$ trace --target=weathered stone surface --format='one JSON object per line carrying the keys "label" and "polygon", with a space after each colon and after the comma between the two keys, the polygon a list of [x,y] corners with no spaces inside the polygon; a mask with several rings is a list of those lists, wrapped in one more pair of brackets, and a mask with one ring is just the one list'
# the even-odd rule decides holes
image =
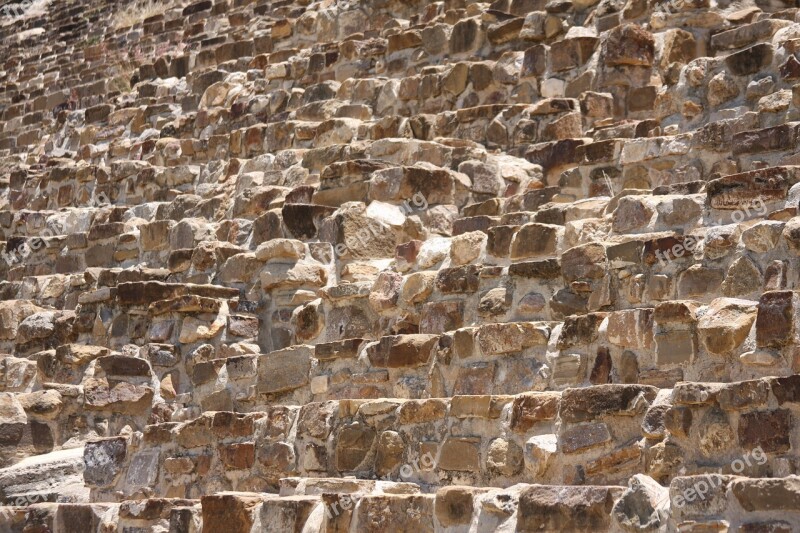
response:
{"label": "weathered stone surface", "polygon": [[240,533],[250,530],[256,519],[256,510],[263,500],[259,495],[243,493],[224,493],[216,495],[202,497],[202,516],[204,527]]}
{"label": "weathered stone surface", "polygon": [[555,487],[535,485],[524,490],[520,495],[518,529],[523,531],[550,530],[595,531],[610,528],[610,514],[615,500],[623,491],[623,487]]}
{"label": "weathered stone surface", "polygon": [[779,347],[790,341],[793,337],[795,329],[794,324],[795,301],[796,297],[792,291],[776,291],[764,293],[759,302],[756,323],[756,340],[759,347]]}
{"label": "weathered stone surface", "polygon": [[611,435],[605,423],[591,423],[575,425],[564,431],[561,435],[562,446],[563,452],[568,454],[581,452],[594,447],[600,446],[611,441]]}
{"label": "weathered stone surface", "polygon": [[[712,181],[707,188],[707,196],[710,206],[716,209],[727,210],[743,209],[746,217],[748,208],[752,213],[765,202],[785,200],[790,184],[793,180],[792,175],[793,171],[785,167],[775,167],[768,169],[760,169],[724,177]],[[745,152],[769,149],[784,141],[786,132],[774,131],[767,132],[753,131],[744,132],[734,139],[739,151]]]}
{"label": "weathered stone surface", "polygon": [[311,347],[299,346],[278,351],[259,357],[258,362],[258,388],[259,392],[271,394],[283,392],[300,387],[308,383],[311,364],[311,359],[313,351]]}
{"label": "weathered stone surface", "polygon": [[706,314],[698,321],[698,332],[701,340],[709,351],[715,354],[726,355],[742,344],[749,334],[756,317],[756,309],[753,302],[720,298],[712,302]]}
{"label": "weathered stone surface", "polygon": [[782,452],[790,449],[789,429],[793,423],[790,411],[783,409],[771,411],[759,411],[743,414],[739,422],[738,434],[740,444],[746,449],[759,447],[766,452]]}
{"label": "weathered stone surface", "polygon": [[655,50],[655,43],[652,34],[633,24],[625,24],[613,29],[604,43],[603,53],[605,64],[609,66],[624,65],[649,65],[653,62]]}
{"label": "weathered stone surface", "polygon": [[501,475],[508,476],[512,476],[518,473],[522,469],[524,461],[522,449],[513,441],[497,438],[491,442],[487,451],[487,466],[489,470]]}
{"label": "weathered stone surface", "polygon": [[17,445],[23,437],[23,433],[27,422],[27,418],[23,406],[13,394],[9,393],[2,393],[0,396],[0,445],[4,446]]}
{"label": "weathered stone surface", "polygon": [[440,270],[436,278],[435,283],[436,288],[443,293],[469,293],[474,292],[478,289],[479,279],[478,277],[479,271],[478,267],[474,265],[465,266],[445,269]]}
{"label": "weathered stone surface", "polygon": [[336,464],[337,469],[341,471],[348,471],[357,469],[371,449],[375,440],[375,431],[371,428],[360,425],[354,425],[343,427],[337,435]]}
{"label": "weathered stone surface", "polygon": [[367,348],[367,354],[373,366],[387,368],[412,367],[427,363],[431,355],[431,351],[438,340],[438,335],[403,335],[384,337],[378,343]]}
{"label": "weathered stone surface", "polygon": [[434,509],[436,517],[440,524],[445,527],[464,526],[468,525],[471,521],[475,506],[474,501],[475,496],[480,495],[481,491],[471,487],[452,486],[439,489],[436,494],[436,499]]}
{"label": "weathered stone surface", "polygon": [[401,530],[411,531],[430,532],[434,531],[433,519],[434,499],[425,495],[382,495],[364,499],[356,510],[354,520],[364,525],[364,531],[375,533],[391,528],[397,528]]}
{"label": "weathered stone surface", "polygon": [[[738,5],[722,2],[497,0],[493,2],[269,2],[117,3],[88,0],[82,4],[22,2],[5,5],[0,20],[0,441],[0,530],[19,531],[395,531],[659,531],[800,531],[789,494],[797,460],[800,345],[797,259],[800,255],[799,79],[797,6],[787,0]],[[713,481],[720,487],[692,500],[683,492]]]}
{"label": "weathered stone surface", "polygon": [[771,44],[767,43],[761,43],[727,56],[725,59],[725,63],[732,73],[741,76],[757,72],[772,60],[773,54],[773,50]]}
{"label": "weathered stone surface", "polygon": [[123,463],[127,453],[127,441],[123,438],[118,437],[87,443],[84,450],[84,463],[86,468],[84,472],[84,478],[89,485],[100,486],[107,486],[111,484],[122,469]]}
{"label": "weathered stone surface", "polygon": [[664,488],[651,478],[642,474],[637,474],[631,478],[628,488],[619,500],[614,504],[613,514],[616,521],[625,531],[651,531],[658,530],[664,523],[667,513],[666,505],[668,501],[668,489]]}
{"label": "weathered stone surface", "polygon": [[475,472],[479,471],[481,467],[480,454],[480,443],[479,439],[467,437],[459,437],[455,438],[450,438],[443,443],[438,464],[439,468],[449,471],[456,471]]}
{"label": "weathered stone surface", "polygon": [[562,394],[559,412],[562,420],[569,422],[578,422],[589,421],[605,415],[631,415],[641,412],[655,398],[657,391],[656,387],[640,385],[603,385],[586,389],[568,389]]}
{"label": "weathered stone surface", "polygon": [[730,486],[731,491],[741,506],[748,511],[779,511],[796,509],[800,495],[797,476],[792,476],[781,479],[742,479],[733,481]]}
{"label": "weathered stone surface", "polygon": [[528,347],[547,344],[549,333],[545,328],[537,324],[520,322],[522,323],[496,324],[488,324],[479,328],[475,336],[482,352],[487,355],[511,353],[520,351]]}
{"label": "weathered stone surface", "polygon": [[153,388],[143,385],[137,385],[124,381],[90,378],[84,382],[84,404],[87,409],[107,409],[134,414],[134,413],[144,413],[151,404],[154,393]]}
{"label": "weathered stone surface", "polygon": [[532,393],[518,396],[513,402],[511,420],[511,428],[520,433],[525,433],[539,422],[544,421],[553,420],[556,416],[558,408],[559,395],[552,393]]}

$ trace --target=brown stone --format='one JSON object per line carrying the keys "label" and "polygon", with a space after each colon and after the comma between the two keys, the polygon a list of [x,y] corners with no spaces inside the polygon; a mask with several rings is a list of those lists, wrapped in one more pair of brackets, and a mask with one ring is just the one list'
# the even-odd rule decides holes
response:
{"label": "brown stone", "polygon": [[532,485],[521,492],[519,502],[517,531],[564,531],[585,532],[609,530],[611,526],[611,510],[615,501],[623,492],[623,487],[577,486],[560,486]]}
{"label": "brown stone", "polygon": [[797,295],[791,291],[774,291],[763,293],[759,301],[756,322],[756,339],[758,347],[781,347],[794,338],[794,311],[797,306]]}
{"label": "brown stone", "polygon": [[573,423],[593,420],[601,416],[614,415],[626,415],[630,416],[639,412],[644,412],[644,408],[655,398],[657,391],[655,387],[643,385],[602,385],[585,388],[566,389],[562,394],[559,412],[562,421]]}
{"label": "brown stone", "polygon": [[474,510],[473,499],[483,491],[473,487],[449,486],[437,489],[434,510],[437,519],[441,525],[445,527],[466,526],[471,522]]}
{"label": "brown stone", "polygon": [[248,493],[223,493],[212,495],[203,496],[201,500],[202,509],[203,527],[209,529],[234,533],[248,533],[256,519],[256,510],[263,500],[260,495]]}
{"label": "brown stone", "polygon": [[476,472],[480,471],[481,467],[480,454],[480,439],[469,437],[450,437],[442,444],[437,467],[443,470],[453,471]]}
{"label": "brown stone", "polygon": [[405,444],[401,435],[394,431],[384,431],[378,437],[376,456],[375,472],[379,476],[385,476],[390,474],[396,470],[402,463],[405,450]]}
{"label": "brown stone", "polygon": [[498,438],[491,441],[487,450],[487,467],[489,471],[501,476],[513,476],[521,471],[524,463],[523,450],[512,440],[507,440],[502,438]]}
{"label": "brown stone", "polygon": [[354,521],[363,525],[364,533],[379,533],[391,530],[404,531],[412,531],[420,533],[434,533],[434,495],[387,495],[375,495],[361,499],[355,511]]}
{"label": "brown stone", "polygon": [[372,366],[380,368],[395,368],[419,366],[428,362],[433,348],[439,339],[438,335],[402,335],[382,337],[378,344],[370,346],[366,351]]}
{"label": "brown stone", "polygon": [[592,448],[600,446],[611,441],[612,437],[605,423],[599,422],[600,423],[577,424],[566,429],[560,434],[561,448],[565,454],[579,453]]}
{"label": "brown stone", "polygon": [[606,384],[611,382],[612,360],[609,350],[605,348],[599,348],[593,366],[591,370],[589,380],[594,385]]}
{"label": "brown stone", "polygon": [[515,235],[511,245],[511,259],[518,259],[550,255],[554,254],[560,236],[563,230],[558,226],[534,223],[522,226]]}
{"label": "brown stone", "polygon": [[484,355],[496,355],[518,352],[533,346],[542,346],[546,344],[550,333],[541,326],[535,323],[523,322],[507,323],[487,324],[480,327],[476,334],[476,340]]}
{"label": "brown stone", "polygon": [[752,449],[758,446],[765,452],[784,452],[790,450],[790,429],[792,425],[792,419],[790,411],[783,409],[769,411],[757,411],[743,414],[739,421],[738,433],[740,445],[746,449]]}
{"label": "brown stone", "polygon": [[727,385],[718,393],[717,400],[721,408],[727,410],[742,410],[752,408],[766,407],[769,395],[769,385],[766,381],[758,380],[753,381],[744,381]]}
{"label": "brown stone", "polygon": [[255,448],[254,443],[235,443],[231,444],[218,446],[218,451],[221,461],[228,469],[235,470],[248,469],[252,467],[255,461]]}
{"label": "brown stone", "polygon": [[410,400],[403,403],[398,412],[399,416],[399,422],[402,424],[417,424],[435,421],[444,419],[447,409],[447,405],[443,400],[433,399],[427,400]]}
{"label": "brown stone", "polygon": [[768,43],[761,43],[738,52],[728,55],[725,59],[725,64],[732,73],[739,76],[743,76],[755,73],[761,70],[772,61],[773,55],[772,45]]}
{"label": "brown stone", "polygon": [[361,424],[356,423],[341,428],[337,434],[336,445],[336,468],[340,471],[349,471],[356,470],[361,464],[371,450],[376,437],[376,433],[373,429]]}
{"label": "brown stone", "polygon": [[459,293],[472,293],[477,291],[479,283],[479,267],[476,265],[466,265],[460,267],[441,269],[436,277],[435,284],[436,288],[444,294]]}
{"label": "brown stone", "polygon": [[777,479],[736,479],[730,485],[731,491],[743,508],[748,512],[761,511],[791,511],[797,509],[800,504],[800,480],[795,476]]}
{"label": "brown stone", "polygon": [[647,66],[652,64],[655,53],[655,40],[651,34],[636,24],[624,24],[611,30],[603,44],[603,54],[604,64],[608,66],[628,65]]}
{"label": "brown stone", "polygon": [[289,391],[308,384],[311,362],[312,348],[305,346],[298,346],[277,351],[259,357],[257,362],[258,380],[258,388],[259,392],[271,394]]}

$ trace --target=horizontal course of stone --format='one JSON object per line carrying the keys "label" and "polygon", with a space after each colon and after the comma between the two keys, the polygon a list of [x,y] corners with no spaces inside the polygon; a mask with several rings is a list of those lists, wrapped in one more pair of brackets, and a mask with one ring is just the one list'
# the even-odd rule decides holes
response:
{"label": "horizontal course of stone", "polygon": [[139,502],[79,504],[33,504],[27,509],[9,508],[5,524],[55,531],[91,531],[118,526],[128,531],[199,531],[201,522],[205,530],[256,533],[267,531],[305,531],[380,532],[388,529],[402,531],[469,531],[474,523],[489,531],[594,531],[675,530],[680,519],[681,530],[702,524],[724,531],[730,526],[739,531],[795,531],[800,525],[797,494],[798,477],[753,478],[731,475],[678,476],[667,488],[638,473],[631,479],[630,488],[611,485],[561,486],[555,485],[517,484],[507,488],[479,488],[455,485],[438,489],[435,494],[422,493],[415,484],[390,484],[351,479],[287,480],[280,495],[242,492],[221,492],[195,500],[172,498],[153,498]]}
{"label": "horizontal course of stone", "polygon": [[0,533],[347,531],[589,531],[786,532],[800,530],[800,71],[800,10],[793,0],[657,0],[373,0],[138,0],[28,0],[0,6]]}
{"label": "horizontal course of stone", "polygon": [[537,392],[511,396],[457,396],[447,399],[407,400],[346,400],[307,404],[302,407],[277,406],[258,413],[208,412],[193,421],[147,426],[139,442],[130,443],[123,436],[96,441],[86,445],[84,478],[98,500],[161,497],[194,498],[220,490],[246,491],[265,486],[277,491],[281,479],[292,476],[310,477],[353,476],[416,483],[426,488],[456,484],[480,487],[503,487],[525,482],[552,484],[622,484],[639,471],[665,483],[679,475],[709,472],[758,476],[782,472],[797,461],[795,421],[800,414],[800,380],[797,376],[730,383],[680,383],[667,395],[654,387],[639,385],[604,385],[553,392]]}

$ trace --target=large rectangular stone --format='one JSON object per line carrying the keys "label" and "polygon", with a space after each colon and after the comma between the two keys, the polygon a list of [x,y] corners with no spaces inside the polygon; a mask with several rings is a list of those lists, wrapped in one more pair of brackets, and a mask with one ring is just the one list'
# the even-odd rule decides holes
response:
{"label": "large rectangular stone", "polygon": [[667,365],[687,363],[691,363],[695,359],[697,352],[697,339],[696,334],[693,330],[677,329],[659,332],[655,334],[656,350],[656,363],[659,365]]}
{"label": "large rectangular stone", "polygon": [[658,391],[655,387],[644,385],[627,385],[610,384],[583,388],[566,389],[561,395],[560,414],[562,421],[569,422],[580,422],[594,420],[599,417],[610,415],[623,415],[632,416],[638,412],[637,404],[640,400],[653,401]]}
{"label": "large rectangular stone", "polygon": [[437,465],[441,470],[477,472],[480,471],[480,438],[466,437],[451,437],[443,443],[440,453],[440,457]]}
{"label": "large rectangular stone", "polygon": [[652,347],[653,339],[653,309],[646,308],[611,312],[608,316],[607,331],[607,338],[612,344],[629,349],[644,349],[648,350]]}
{"label": "large rectangular stone", "polygon": [[311,366],[311,358],[314,350],[314,346],[295,346],[260,356],[257,363],[258,373],[258,381],[257,388],[258,392],[271,394],[289,391],[306,385],[309,381],[309,374]]}
{"label": "large rectangular stone", "polygon": [[745,24],[730,30],[721,32],[716,34],[711,37],[711,46],[713,50],[718,51],[738,48],[752,44],[758,41],[764,41],[770,38],[775,32],[789,24],[790,21],[769,19],[765,19],[749,24]]}
{"label": "large rectangular stone", "polygon": [[513,431],[520,433],[525,433],[539,423],[551,421],[556,418],[560,393],[556,392],[534,392],[530,393],[518,395],[514,399],[511,411],[511,415],[510,426]]}
{"label": "large rectangular stone", "polygon": [[357,356],[359,347],[365,340],[361,338],[352,338],[332,342],[316,344],[315,349],[315,357],[319,360],[352,359]]}
{"label": "large rectangular stone", "polygon": [[611,530],[611,512],[615,502],[625,490],[623,487],[607,486],[567,486],[533,485],[523,490],[519,499],[517,526],[517,532],[542,531],[597,532]]}
{"label": "large rectangular stone", "polygon": [[770,411],[757,411],[743,414],[739,420],[738,435],[740,444],[744,449],[749,450],[759,447],[765,452],[774,453],[786,452],[791,448],[790,433],[793,426],[791,412],[787,409],[778,409]]}
{"label": "large rectangular stone", "polygon": [[597,423],[580,424],[563,430],[560,436],[561,446],[561,450],[566,454],[579,453],[584,451],[604,444],[612,440],[608,427],[605,423],[599,422]]}
{"label": "large rectangular stone", "polygon": [[774,513],[778,511],[797,511],[800,507],[800,479],[796,475],[791,477],[772,479],[752,479],[740,478],[733,481],[730,486],[733,494],[744,509],[749,512],[764,511]]}
{"label": "large rectangular stone", "polygon": [[256,513],[263,501],[263,496],[253,493],[229,493],[223,492],[216,494],[202,497],[201,502],[202,508],[203,528],[212,531],[224,531],[228,533],[250,533],[256,518]]}
{"label": "large rectangular stone", "polygon": [[439,336],[430,334],[409,334],[407,335],[383,336],[377,345],[373,345],[368,348],[367,352],[371,365],[378,368],[390,368],[413,367],[428,363],[433,348],[438,341]]}
{"label": "large rectangular stone", "polygon": [[[748,210],[757,211],[764,208],[765,203],[785,201],[790,187],[798,181],[797,167],[770,167],[772,168],[759,169],[727,176],[710,181],[707,187],[707,203],[712,209],[733,210]],[[754,134],[754,132],[745,132],[739,135]],[[745,141],[739,140],[740,144]]]}
{"label": "large rectangular stone", "polygon": [[362,497],[355,509],[354,523],[358,524],[359,531],[365,533],[385,533],[389,531],[405,531],[419,533],[434,533],[434,506],[435,496],[431,494],[384,494]]}
{"label": "large rectangular stone", "polygon": [[756,343],[759,348],[780,348],[793,340],[797,329],[795,325],[797,321],[795,309],[798,305],[798,294],[792,291],[770,291],[762,294],[758,306],[756,321]]}
{"label": "large rectangular stone", "polygon": [[528,322],[514,322],[510,323],[503,323],[487,324],[479,327],[476,336],[479,345],[484,355],[495,355],[519,352],[527,348],[535,346],[545,346],[548,342],[550,331],[546,325]]}

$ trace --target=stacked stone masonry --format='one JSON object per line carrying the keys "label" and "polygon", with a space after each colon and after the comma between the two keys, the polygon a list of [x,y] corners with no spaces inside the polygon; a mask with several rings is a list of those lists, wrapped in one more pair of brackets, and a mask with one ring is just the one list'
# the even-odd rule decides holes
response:
{"label": "stacked stone masonry", "polygon": [[800,6],[793,0],[440,0],[139,0],[128,4],[104,0],[1,0],[0,21],[0,533],[657,532],[800,532]]}

